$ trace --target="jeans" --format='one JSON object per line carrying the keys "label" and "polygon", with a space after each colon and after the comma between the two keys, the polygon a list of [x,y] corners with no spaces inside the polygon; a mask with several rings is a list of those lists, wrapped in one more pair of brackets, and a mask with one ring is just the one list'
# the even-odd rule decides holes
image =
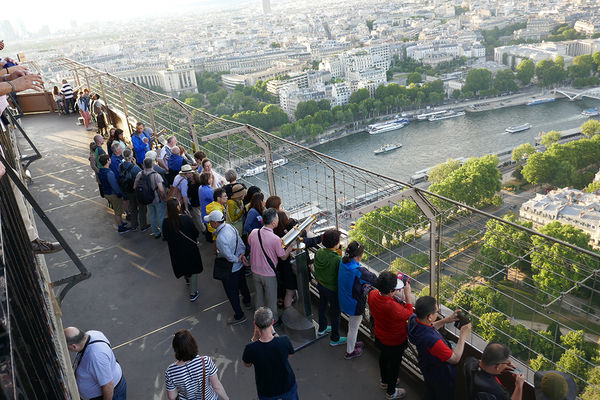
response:
{"label": "jeans", "polygon": [[127,211],[131,216],[131,227],[136,229],[139,225],[142,228],[147,225],[147,206],[138,202],[136,192],[126,192],[126,197],[129,202],[129,206]]}
{"label": "jeans", "polygon": [[362,320],[362,315],[355,316],[349,316],[348,326],[347,343],[347,353],[352,353],[355,349],[359,327]]}
{"label": "jeans", "polygon": [[250,293],[246,281],[243,268],[233,273],[232,274],[229,279],[222,281],[223,286],[234,312],[234,318],[238,320],[244,317],[244,313],[241,308],[240,304],[239,295],[241,292],[244,304],[248,304],[251,302]]}
{"label": "jeans", "polygon": [[66,98],[65,101],[66,114],[69,114],[72,110],[74,113],[74,98],[72,97],[70,98]]}
{"label": "jeans", "polygon": [[376,337],[375,344],[380,350],[379,365],[382,382],[388,385],[387,390],[387,394],[391,395],[394,394],[403,354],[407,346],[407,342],[397,346],[388,346],[382,343]]}
{"label": "jeans", "polygon": [[126,400],[127,396],[126,394],[127,390],[127,384],[124,376],[123,376],[120,383],[117,388],[115,388],[113,395],[113,400]]}
{"label": "jeans", "polygon": [[254,273],[253,278],[255,289],[255,304],[256,308],[265,306],[271,309],[275,321],[279,320],[278,319],[277,296],[277,278],[274,276],[267,276],[259,275]]}
{"label": "jeans", "polygon": [[190,290],[190,296],[195,295],[195,294],[198,290],[198,274],[194,274],[190,275],[184,277],[189,284]]}
{"label": "jeans", "polygon": [[147,206],[149,213],[151,223],[154,236],[158,236],[161,234],[161,230],[162,222],[165,217],[166,213],[166,204],[163,202],[156,203],[152,203]]}
{"label": "jeans", "polygon": [[297,400],[299,399],[298,394],[297,384],[295,383],[293,387],[287,392],[283,394],[271,397],[267,397],[259,395],[258,394],[259,400]]}
{"label": "jeans", "polygon": [[320,296],[319,303],[319,313],[318,318],[319,326],[318,330],[322,332],[327,328],[327,311],[329,305],[331,324],[331,330],[330,341],[338,341],[340,338],[339,330],[340,320],[340,309],[338,295],[337,293],[325,287],[318,283],[317,288]]}

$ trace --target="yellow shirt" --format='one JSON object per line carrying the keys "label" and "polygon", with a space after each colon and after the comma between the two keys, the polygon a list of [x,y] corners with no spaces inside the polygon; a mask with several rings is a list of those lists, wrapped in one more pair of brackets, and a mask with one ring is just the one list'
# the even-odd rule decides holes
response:
{"label": "yellow shirt", "polygon": [[[217,210],[223,212],[224,212],[224,206],[219,203],[215,201],[213,201],[206,206],[206,212],[208,216],[212,211],[213,211]],[[214,233],[215,229],[212,228],[210,224],[208,224],[208,231],[212,233],[213,233],[213,240],[215,237]]]}

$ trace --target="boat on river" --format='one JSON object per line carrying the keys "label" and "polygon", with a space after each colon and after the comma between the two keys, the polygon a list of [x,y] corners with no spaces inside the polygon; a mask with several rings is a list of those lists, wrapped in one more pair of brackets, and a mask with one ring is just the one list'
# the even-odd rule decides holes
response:
{"label": "boat on river", "polygon": [[447,110],[438,110],[440,111],[436,111],[427,113],[420,114],[416,116],[417,120],[423,121],[428,120],[429,120],[429,118],[436,116],[441,115],[447,112]]}
{"label": "boat on river", "polygon": [[466,113],[463,111],[456,112],[452,111],[447,111],[442,114],[432,116],[427,120],[432,121],[437,121],[442,120],[464,116]]}
{"label": "boat on river", "polygon": [[[242,172],[242,177],[248,177],[257,175],[266,171],[266,164],[264,164],[253,168],[245,169],[243,173]],[[285,165],[289,162],[287,158],[282,158],[273,161],[273,168],[276,168]]]}
{"label": "boat on river", "polygon": [[529,106],[536,105],[553,102],[556,100],[554,97],[551,97],[547,98],[542,98],[534,100],[529,101],[527,104]]}
{"label": "boat on river", "polygon": [[385,153],[402,147],[402,144],[398,143],[399,144],[387,144],[375,150],[374,153],[376,155]]}
{"label": "boat on river", "polygon": [[600,115],[600,108],[596,107],[594,108],[592,108],[583,110],[581,114],[584,116],[591,117]]}
{"label": "boat on river", "polygon": [[523,124],[514,126],[510,126],[505,129],[506,132],[511,133],[516,133],[530,129],[533,126],[529,123],[525,123]]}
{"label": "boat on river", "polygon": [[408,125],[410,121],[408,119],[399,117],[397,114],[392,120],[387,121],[379,123],[368,125],[367,129],[368,133],[372,135],[376,134],[395,130],[400,129]]}

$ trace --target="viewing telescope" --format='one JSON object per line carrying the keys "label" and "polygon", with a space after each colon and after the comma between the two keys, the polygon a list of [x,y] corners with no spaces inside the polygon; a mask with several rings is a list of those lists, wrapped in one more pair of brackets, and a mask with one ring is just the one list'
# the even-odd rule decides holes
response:
{"label": "viewing telescope", "polygon": [[297,239],[301,234],[304,231],[308,228],[310,224],[317,220],[314,214],[305,219],[302,223],[296,225],[288,232],[281,238],[282,244],[284,248],[286,248]]}

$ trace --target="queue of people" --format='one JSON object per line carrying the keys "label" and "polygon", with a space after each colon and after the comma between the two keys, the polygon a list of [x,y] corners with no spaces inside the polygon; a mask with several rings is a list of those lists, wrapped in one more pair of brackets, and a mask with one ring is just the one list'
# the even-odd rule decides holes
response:
{"label": "queue of people", "polygon": [[[212,163],[201,150],[188,158],[173,135],[160,142],[143,123],[138,123],[131,142],[126,142],[121,129],[110,129],[106,152],[103,136],[98,134],[90,145],[90,165],[94,171],[101,193],[113,209],[115,223],[120,234],[152,229],[152,236],[167,242],[175,278],[184,277],[189,289],[189,301],[195,301],[201,294],[197,276],[205,269],[198,246],[209,245],[215,253],[213,278],[220,280],[233,313],[226,319],[227,325],[240,325],[249,321],[245,311],[254,310],[254,336],[241,357],[246,366],[254,366],[258,399],[298,399],[298,386],[287,358],[294,351],[288,338],[276,334],[283,312],[293,305],[297,288],[291,253],[294,246],[283,246],[281,238],[298,223],[286,213],[278,196],[267,196],[256,186],[247,187],[238,181],[236,171],[231,169],[221,176],[212,167]],[[365,247],[355,240],[342,247],[340,231],[329,229],[318,235],[310,234],[308,229],[302,236],[307,247],[317,247],[312,268],[319,294],[317,337],[328,336],[331,347],[345,345],[344,359],[351,360],[361,356],[365,345],[357,336],[367,304],[372,318],[375,344],[379,351],[380,386],[388,400],[406,398],[406,390],[398,386],[398,375],[404,352],[410,342],[416,349],[419,366],[425,380],[424,400],[453,400],[456,384],[456,366],[461,360],[471,323],[462,325],[457,344],[452,347],[440,332],[442,327],[459,319],[458,310],[443,318],[439,317],[439,307],[434,297],[424,296],[415,301],[408,276],[388,271],[376,275],[361,263]],[[197,343],[188,331],[178,331],[173,340],[176,361],[166,370],[165,383],[168,399],[188,399],[202,397],[208,399],[229,399],[217,376],[217,369],[210,357],[198,355]],[[523,375],[515,375],[515,389],[511,397],[500,397],[508,393],[494,377],[505,371],[513,371],[506,346],[491,343],[480,362],[469,360],[473,398],[487,390],[499,399],[521,400]],[[342,336],[340,325],[342,311],[348,318],[347,336]],[[112,381],[114,393],[121,387],[113,373]],[[97,393],[109,376],[97,380]],[[81,352],[81,345],[72,349]]]}

